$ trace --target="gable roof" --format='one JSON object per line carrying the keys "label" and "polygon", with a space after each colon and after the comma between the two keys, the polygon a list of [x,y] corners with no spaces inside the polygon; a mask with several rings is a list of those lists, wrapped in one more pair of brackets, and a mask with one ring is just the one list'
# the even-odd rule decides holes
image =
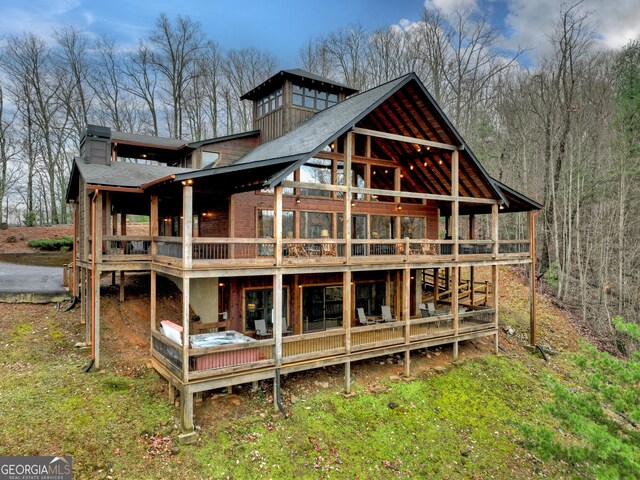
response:
{"label": "gable roof", "polygon": [[[460,175],[461,195],[474,196],[479,191],[483,197],[500,199],[504,203],[508,203],[504,194],[496,185],[426,89],[415,73],[408,74],[353,96],[335,105],[317,113],[289,133],[260,145],[234,165],[255,165],[264,162],[275,162],[286,154],[287,161],[294,160],[290,168],[277,177],[273,177],[267,182],[271,187],[279,183],[291,172],[347,131],[363,122],[365,127],[381,131],[390,130],[397,134],[451,144],[459,149],[461,170],[466,175]],[[447,194],[451,188],[450,182],[451,176],[444,166],[434,160],[432,167],[433,171],[419,168],[414,171],[420,181],[429,183],[436,194]],[[411,98],[404,103],[420,102],[420,106],[397,112],[389,110],[399,103],[392,99],[396,94]],[[409,128],[412,122],[416,123],[419,118],[425,124],[437,123],[428,133],[426,128]],[[407,150],[396,150],[394,156],[400,157],[408,155]],[[412,148],[411,144],[406,144],[405,149]],[[390,117],[392,121],[382,120]]]}

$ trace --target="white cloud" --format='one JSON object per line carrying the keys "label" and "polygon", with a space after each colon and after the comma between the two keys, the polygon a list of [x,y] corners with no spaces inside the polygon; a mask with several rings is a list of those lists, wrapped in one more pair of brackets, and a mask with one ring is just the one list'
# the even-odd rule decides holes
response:
{"label": "white cloud", "polygon": [[[640,34],[640,11],[637,0],[618,0],[614,1],[598,0],[585,0],[578,8],[581,12],[588,15],[588,21],[596,33],[601,47],[615,49],[622,47]],[[562,7],[570,4],[562,4],[555,0],[507,0],[509,12],[504,20],[510,31],[506,34],[513,45],[517,44],[529,48],[544,50],[553,27],[558,19]]]}
{"label": "white cloud", "polygon": [[456,11],[461,10],[478,10],[478,5],[476,0],[425,0],[424,4],[426,8],[431,9],[430,8],[439,10],[446,15],[448,15]]}

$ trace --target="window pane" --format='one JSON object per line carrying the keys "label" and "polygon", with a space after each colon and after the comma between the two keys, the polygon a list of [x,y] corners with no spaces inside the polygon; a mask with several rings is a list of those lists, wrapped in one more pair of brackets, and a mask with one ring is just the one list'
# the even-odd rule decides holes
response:
{"label": "window pane", "polygon": [[[260,319],[264,319],[268,328],[273,328],[272,312],[273,306],[273,289],[261,289],[257,290],[245,290],[245,302],[244,306],[245,314],[245,330],[255,330],[255,320]],[[282,307],[283,315],[286,319],[287,311],[287,296],[288,291],[285,287],[283,290],[283,305]]]}
{"label": "window pane", "polygon": [[317,99],[324,100],[327,98],[327,93],[322,91],[317,91],[316,96]]}
{"label": "window pane", "polygon": [[403,217],[402,220],[402,227],[401,238],[409,237],[408,238],[418,239],[425,238],[425,221],[424,217]]}
{"label": "window pane", "polygon": [[334,104],[337,103],[338,99],[337,95],[335,94],[329,94],[328,96],[328,100],[330,104]]}
{"label": "window pane", "polygon": [[302,95],[298,94],[293,94],[293,99],[292,97],[293,105],[298,106],[302,106],[303,104]]}
{"label": "window pane", "polygon": [[324,236],[332,236],[332,214],[320,212],[300,212],[300,238],[312,239],[315,238],[321,238]]}
{"label": "window pane", "polygon": [[[313,158],[300,168],[300,181],[305,183],[326,184],[326,185],[331,184],[332,172],[332,160]],[[300,195],[312,196],[331,197],[331,192],[322,190],[304,189],[300,189]]]}
{"label": "window pane", "polygon": [[293,87],[293,93],[296,94],[302,94],[303,92],[303,91],[302,87],[299,86],[294,84]]}
{"label": "window pane", "polygon": [[322,110],[326,108],[326,101],[324,100],[316,100],[316,107],[318,110]]}
{"label": "window pane", "polygon": [[389,216],[377,216],[371,215],[371,238],[388,239],[394,238],[393,235],[393,217]]}
{"label": "window pane", "polygon": [[258,217],[257,234],[258,238],[273,238],[274,232],[274,214],[273,210],[258,210]]}
{"label": "window pane", "polygon": [[314,98],[312,97],[305,96],[304,99],[304,107],[309,108],[314,108]]}

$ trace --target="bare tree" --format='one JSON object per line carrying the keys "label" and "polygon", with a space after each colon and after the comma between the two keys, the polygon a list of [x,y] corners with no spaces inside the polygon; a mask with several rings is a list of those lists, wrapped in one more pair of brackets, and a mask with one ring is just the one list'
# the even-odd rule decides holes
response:
{"label": "bare tree", "polygon": [[198,74],[197,64],[205,45],[204,36],[199,23],[195,22],[188,17],[178,16],[174,25],[165,14],[161,14],[157,20],[155,28],[149,40],[152,47],[151,54],[151,61],[153,66],[164,81],[161,85],[163,90],[169,98],[168,108],[170,113],[169,120],[169,135],[180,139],[183,134],[183,113],[186,91]]}
{"label": "bare tree", "polygon": [[135,51],[131,52],[122,66],[122,73],[127,80],[123,85],[123,89],[141,100],[149,113],[150,120],[150,124],[143,133],[150,133],[157,136],[159,133],[159,126],[158,111],[156,107],[156,97],[157,77],[151,59],[151,49],[147,43],[140,41]]}

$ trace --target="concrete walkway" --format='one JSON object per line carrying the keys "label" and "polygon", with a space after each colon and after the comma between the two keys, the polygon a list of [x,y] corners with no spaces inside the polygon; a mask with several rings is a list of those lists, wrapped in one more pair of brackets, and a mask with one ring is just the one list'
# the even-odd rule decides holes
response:
{"label": "concrete walkway", "polygon": [[0,263],[0,302],[11,303],[45,303],[69,300],[69,294],[63,286],[63,271],[61,267],[47,267],[4,263]]}

